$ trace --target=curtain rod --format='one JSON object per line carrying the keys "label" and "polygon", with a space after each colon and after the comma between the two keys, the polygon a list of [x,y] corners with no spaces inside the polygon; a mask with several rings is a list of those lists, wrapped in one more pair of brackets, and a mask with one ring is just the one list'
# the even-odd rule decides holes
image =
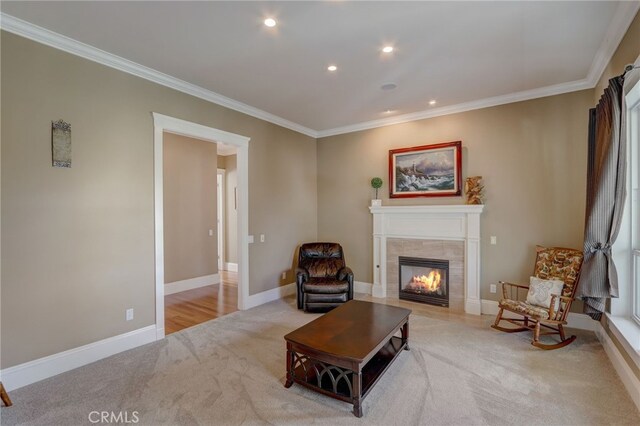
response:
{"label": "curtain rod", "polygon": [[640,69],[640,65],[637,66],[633,64],[627,64],[624,69],[624,73],[620,76],[623,77],[624,77],[627,73],[636,69]]}

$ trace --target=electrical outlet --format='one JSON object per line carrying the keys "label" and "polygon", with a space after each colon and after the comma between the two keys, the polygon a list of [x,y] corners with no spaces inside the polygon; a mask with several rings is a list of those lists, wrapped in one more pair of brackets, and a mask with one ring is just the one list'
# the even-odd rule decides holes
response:
{"label": "electrical outlet", "polygon": [[134,309],[132,308],[130,308],[126,310],[126,321],[130,321],[134,319]]}
{"label": "electrical outlet", "polygon": [[282,272],[281,277],[282,280],[285,280],[286,278],[286,274],[287,274],[286,272]]}
{"label": "electrical outlet", "polygon": [[495,236],[491,236],[490,239],[491,245],[496,245],[497,243],[497,237]]}
{"label": "electrical outlet", "polygon": [[490,287],[490,293],[496,293],[497,290],[496,285],[497,284],[491,284]]}
{"label": "electrical outlet", "polygon": [[210,235],[208,236],[213,236],[214,234],[214,233],[213,229],[209,229],[208,234]]}

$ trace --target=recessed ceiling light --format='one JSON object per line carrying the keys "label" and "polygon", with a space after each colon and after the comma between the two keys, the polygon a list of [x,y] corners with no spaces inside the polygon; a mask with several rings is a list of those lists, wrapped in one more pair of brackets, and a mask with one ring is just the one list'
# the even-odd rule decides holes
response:
{"label": "recessed ceiling light", "polygon": [[395,110],[387,109],[384,112],[384,114],[390,114],[395,112]]}
{"label": "recessed ceiling light", "polygon": [[430,100],[429,103],[429,105],[433,105],[432,106],[436,104],[436,100]]}
{"label": "recessed ceiling light", "polygon": [[271,18],[268,18],[264,20],[264,25],[266,25],[268,27],[275,27],[277,23],[276,23],[275,19]]}
{"label": "recessed ceiling light", "polygon": [[394,49],[393,46],[387,46],[383,47],[382,51],[385,53],[389,53],[393,52]]}
{"label": "recessed ceiling light", "polygon": [[382,90],[392,90],[396,88],[398,86],[394,83],[385,83],[387,84],[383,84],[381,87]]}
{"label": "recessed ceiling light", "polygon": [[337,66],[333,65],[331,65],[327,67],[328,72],[329,71],[333,71],[332,72],[337,70]]}

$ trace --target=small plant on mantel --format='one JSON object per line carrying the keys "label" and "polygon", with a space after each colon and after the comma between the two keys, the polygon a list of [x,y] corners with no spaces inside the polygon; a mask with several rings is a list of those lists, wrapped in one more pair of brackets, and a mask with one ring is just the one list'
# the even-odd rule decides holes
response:
{"label": "small plant on mantel", "polygon": [[378,177],[375,177],[371,179],[371,185],[375,190],[375,197],[377,200],[378,196],[378,189],[382,187],[383,183],[383,181],[382,179]]}

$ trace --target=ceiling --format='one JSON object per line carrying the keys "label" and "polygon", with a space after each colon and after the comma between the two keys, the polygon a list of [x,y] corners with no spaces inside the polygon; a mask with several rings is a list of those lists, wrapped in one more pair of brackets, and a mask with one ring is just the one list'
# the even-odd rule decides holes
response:
{"label": "ceiling", "polygon": [[[1,2],[2,28],[141,76],[316,137],[328,135],[593,87],[639,8],[639,2],[396,2],[357,2],[337,1],[313,2]],[[277,27],[269,28],[262,23],[267,16],[277,19]],[[392,54],[381,53],[383,45],[394,45]],[[382,84],[396,83],[394,90],[381,90]],[[331,63],[339,68],[333,73],[326,69]]]}

